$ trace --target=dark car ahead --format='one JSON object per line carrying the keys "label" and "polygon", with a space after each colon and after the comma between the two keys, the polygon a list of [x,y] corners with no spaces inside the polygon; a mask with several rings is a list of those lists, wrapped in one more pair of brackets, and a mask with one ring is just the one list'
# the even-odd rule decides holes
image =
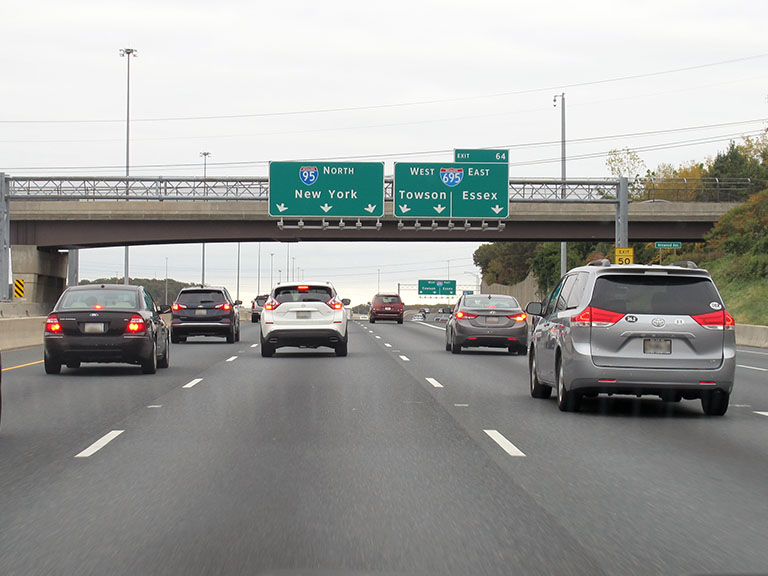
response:
{"label": "dark car ahead", "polygon": [[463,347],[485,347],[506,348],[510,353],[525,354],[527,349],[528,333],[527,315],[513,296],[492,294],[462,295],[455,306],[454,311],[446,325],[446,337],[445,348],[458,355]]}
{"label": "dark car ahead", "polygon": [[404,307],[403,303],[399,295],[395,294],[376,294],[373,299],[371,305],[371,310],[369,316],[369,322],[374,323],[378,320],[394,320],[401,324],[403,323]]}
{"label": "dark car ahead", "polygon": [[251,315],[251,323],[259,323],[260,316],[262,312],[264,305],[269,298],[269,294],[261,295],[252,300]]}
{"label": "dark car ahead", "polygon": [[172,306],[171,339],[173,343],[184,342],[190,336],[212,336],[225,337],[228,343],[233,343],[240,340],[240,327],[239,306],[243,303],[239,300],[233,300],[225,287],[217,287],[206,286],[182,288]]}
{"label": "dark car ahead", "polygon": [[144,373],[153,374],[158,367],[165,368],[169,365],[169,337],[167,325],[160,315],[169,311],[170,307],[157,305],[150,294],[140,285],[95,285],[73,286],[65,290],[47,318],[44,330],[44,367],[47,374],[59,374],[63,365],[72,368],[78,368],[82,362],[108,363],[113,362],[140,364]]}

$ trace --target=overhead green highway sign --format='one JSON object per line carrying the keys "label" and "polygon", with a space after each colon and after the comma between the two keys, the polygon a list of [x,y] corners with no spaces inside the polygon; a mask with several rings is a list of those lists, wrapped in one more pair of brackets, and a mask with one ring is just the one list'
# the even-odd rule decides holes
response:
{"label": "overhead green highway sign", "polygon": [[421,218],[440,219],[458,218],[467,219],[507,219],[509,210],[508,189],[508,164],[432,163],[396,163],[393,189],[394,203],[394,216],[398,218],[417,219]]}
{"label": "overhead green highway sign", "polygon": [[376,162],[306,162],[271,162],[269,170],[269,215],[275,217],[330,217],[379,218],[384,215],[384,164]]}
{"label": "overhead green highway sign", "polygon": [[655,242],[655,249],[679,249],[682,247],[682,243],[679,241],[659,241]]}
{"label": "overhead green highway sign", "polygon": [[509,151],[504,149],[455,149],[454,154],[454,162],[485,163],[508,163],[509,159]]}
{"label": "overhead green highway sign", "polygon": [[418,280],[418,295],[456,295],[456,280]]}

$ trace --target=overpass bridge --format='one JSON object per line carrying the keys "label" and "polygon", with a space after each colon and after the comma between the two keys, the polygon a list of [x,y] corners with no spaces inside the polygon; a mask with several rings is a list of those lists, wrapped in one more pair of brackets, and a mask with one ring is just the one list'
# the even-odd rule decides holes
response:
{"label": "overpass bridge", "polygon": [[276,218],[268,215],[269,181],[263,178],[10,177],[0,172],[0,290],[8,286],[9,247],[14,247],[14,276],[37,288],[31,298],[42,302],[61,292],[67,273],[67,250],[92,247],[211,242],[294,241],[543,241],[614,240],[619,247],[631,241],[669,240],[700,241],[718,219],[750,192],[751,182],[681,181],[675,185],[646,186],[644,199],[630,202],[627,179],[509,179],[509,217],[503,220],[472,220],[406,219],[394,217],[393,179],[385,178],[385,206],[383,218]]}

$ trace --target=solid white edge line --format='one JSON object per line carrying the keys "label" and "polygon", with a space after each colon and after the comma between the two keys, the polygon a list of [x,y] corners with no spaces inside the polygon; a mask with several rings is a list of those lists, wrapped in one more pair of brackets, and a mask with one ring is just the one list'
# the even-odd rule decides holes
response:
{"label": "solid white edge line", "polygon": [[89,457],[101,449],[125,431],[123,430],[113,430],[105,435],[90,446],[75,456],[75,458],[85,458]]}
{"label": "solid white edge line", "polygon": [[440,382],[433,378],[427,377],[426,380],[428,382],[434,387],[437,388],[442,388],[444,387]]}
{"label": "solid white edge line", "polygon": [[516,457],[525,457],[526,455],[496,430],[484,430],[485,433],[491,438],[506,452],[511,456]]}
{"label": "solid white edge line", "polygon": [[401,355],[400,354],[400,359],[404,361],[410,361],[410,360],[407,356]]}
{"label": "solid white edge line", "polygon": [[759,371],[768,372],[768,369],[764,368],[750,366],[737,364],[737,367]]}
{"label": "solid white edge line", "polygon": [[417,322],[415,323],[420,324],[437,330],[444,331],[445,331],[445,328],[444,327],[436,326],[422,322]]}
{"label": "solid white edge line", "polygon": [[762,411],[755,411],[754,413],[764,416],[768,416],[768,412]]}
{"label": "solid white edge line", "polygon": [[197,378],[182,386],[182,388],[191,388],[203,380],[202,378]]}
{"label": "solid white edge line", "polygon": [[227,362],[231,362],[237,359],[239,357],[237,356],[232,356],[225,361]]}

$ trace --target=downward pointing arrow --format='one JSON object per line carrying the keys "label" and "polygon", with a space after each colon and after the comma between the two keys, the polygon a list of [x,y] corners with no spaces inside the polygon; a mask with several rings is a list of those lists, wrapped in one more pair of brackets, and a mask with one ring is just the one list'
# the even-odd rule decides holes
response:
{"label": "downward pointing arrow", "polygon": [[499,214],[503,209],[502,207],[498,206],[498,204],[491,208],[494,212],[495,214]]}
{"label": "downward pointing arrow", "polygon": [[281,213],[288,209],[287,206],[286,207],[284,203],[280,203],[282,204],[277,204],[276,206],[279,212],[281,212]]}
{"label": "downward pointing arrow", "polygon": [[411,210],[407,205],[400,205],[399,208],[401,212],[405,214]]}
{"label": "downward pointing arrow", "polygon": [[332,209],[332,206],[331,206],[326,203],[322,206],[319,207],[323,210],[323,211],[327,213],[328,212]]}
{"label": "downward pointing arrow", "polygon": [[376,207],[376,205],[369,204],[364,210],[370,213],[372,213],[375,211]]}
{"label": "downward pointing arrow", "polygon": [[438,205],[433,207],[435,211],[439,214],[443,212],[445,209],[445,207],[439,204]]}

